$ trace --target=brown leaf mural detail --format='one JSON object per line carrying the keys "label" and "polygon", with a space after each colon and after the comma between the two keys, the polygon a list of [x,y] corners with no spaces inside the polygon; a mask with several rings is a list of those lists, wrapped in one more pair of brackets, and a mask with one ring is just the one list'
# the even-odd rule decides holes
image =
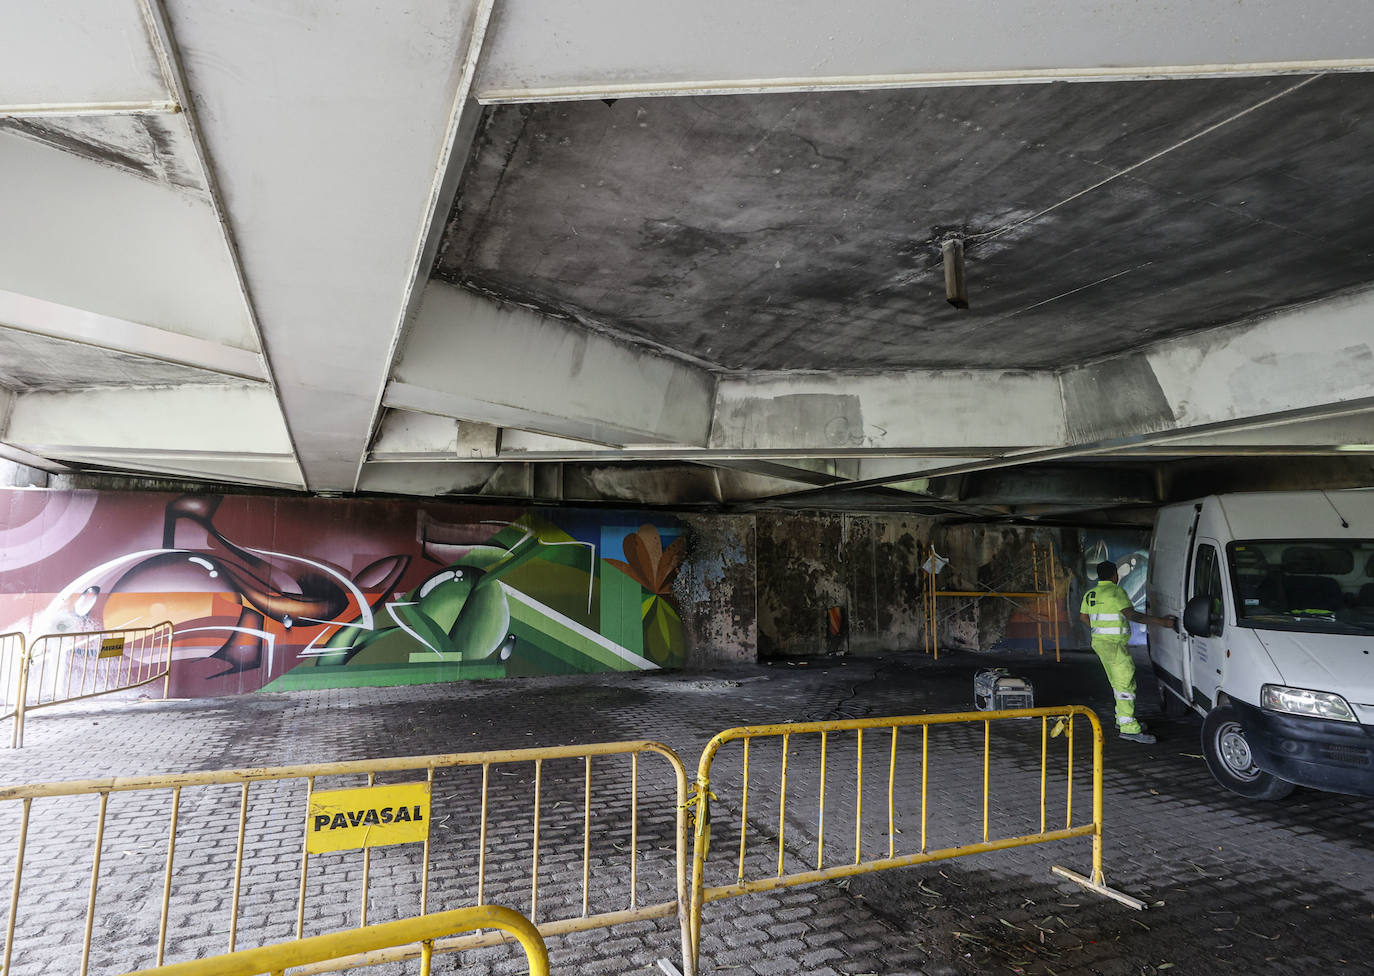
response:
{"label": "brown leaf mural detail", "polygon": [[664,551],[658,529],[650,524],[644,524],[633,534],[626,537],[624,544],[625,561],[610,559],[605,560],[619,569],[649,592],[661,596],[667,596],[673,579],[683,560],[685,551],[685,538],[680,536]]}

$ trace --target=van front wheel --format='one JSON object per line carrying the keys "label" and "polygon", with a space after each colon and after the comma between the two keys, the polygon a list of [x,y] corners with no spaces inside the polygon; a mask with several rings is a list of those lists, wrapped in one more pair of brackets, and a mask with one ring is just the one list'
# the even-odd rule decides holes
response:
{"label": "van front wheel", "polygon": [[1235,710],[1228,705],[1222,705],[1209,712],[1203,723],[1202,736],[1203,753],[1210,770],[1217,781],[1231,791],[1248,798],[1264,800],[1279,800],[1293,791],[1294,785],[1254,766],[1253,757]]}

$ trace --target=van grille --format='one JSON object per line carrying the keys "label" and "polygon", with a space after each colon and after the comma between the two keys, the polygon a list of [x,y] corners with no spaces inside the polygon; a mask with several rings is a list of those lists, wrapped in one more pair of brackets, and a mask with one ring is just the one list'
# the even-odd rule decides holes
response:
{"label": "van grille", "polygon": [[1353,746],[1325,744],[1321,746],[1321,751],[1324,758],[1338,762],[1369,767],[1371,758],[1369,749]]}

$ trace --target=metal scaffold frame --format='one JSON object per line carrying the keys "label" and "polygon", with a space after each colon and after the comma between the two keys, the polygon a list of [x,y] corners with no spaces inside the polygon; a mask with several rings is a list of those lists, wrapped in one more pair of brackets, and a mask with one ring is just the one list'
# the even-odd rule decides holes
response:
{"label": "metal scaffold frame", "polygon": [[1031,545],[1031,589],[1027,590],[938,590],[937,574],[948,562],[936,552],[933,543],[927,547],[927,558],[922,561],[922,570],[926,577],[922,591],[922,605],[924,624],[924,650],[938,660],[939,653],[939,598],[960,598],[966,601],[945,616],[952,616],[987,598],[1005,599],[1024,609],[1027,602],[1035,621],[1038,654],[1045,654],[1046,626],[1053,641],[1056,662],[1061,660],[1059,608],[1057,594],[1058,573],[1052,547],[1033,541]]}

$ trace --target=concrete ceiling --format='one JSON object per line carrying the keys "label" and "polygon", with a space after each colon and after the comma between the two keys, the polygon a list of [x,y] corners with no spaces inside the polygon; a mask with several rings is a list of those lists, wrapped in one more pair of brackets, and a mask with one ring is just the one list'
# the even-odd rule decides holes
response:
{"label": "concrete ceiling", "polygon": [[[1374,13],[1358,0],[1104,4],[1081,0],[1033,0],[997,6],[876,0],[860,18],[829,3],[630,0],[553,7],[530,0],[425,0],[402,7],[349,0],[328,7],[257,0],[227,8],[181,0],[18,0],[0,9],[0,31],[23,40],[0,69],[0,386],[4,451],[29,463],[329,493],[357,491],[637,504],[895,509],[998,518],[1127,518],[1161,499],[1214,486],[1374,485],[1374,183]],[[953,234],[965,242],[970,309],[945,304],[940,242]]]}
{"label": "concrete ceiling", "polygon": [[[1334,75],[666,98],[492,108],[446,231],[434,276],[500,299],[526,303],[677,352],[718,370],[1046,369],[1071,365],[1366,285],[1374,249],[1374,187],[1366,178],[1374,136],[1374,75]],[[951,233],[965,237],[971,309],[946,304],[940,240]]]}

